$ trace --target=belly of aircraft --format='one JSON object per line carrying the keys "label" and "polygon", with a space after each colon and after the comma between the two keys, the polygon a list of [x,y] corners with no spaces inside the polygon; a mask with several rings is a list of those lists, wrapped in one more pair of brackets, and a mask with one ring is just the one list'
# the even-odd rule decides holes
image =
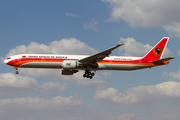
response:
{"label": "belly of aircraft", "polygon": [[57,69],[61,69],[62,67],[62,63],[58,62],[29,62],[31,63],[26,63],[21,65],[20,67],[27,68],[48,68]]}
{"label": "belly of aircraft", "polygon": [[[99,66],[97,70],[134,70],[146,68],[150,68],[154,66],[147,65],[135,64],[98,64],[98,66]],[[62,63],[58,62],[29,62],[31,63],[26,63],[18,67],[27,68],[44,68],[57,69],[61,69],[63,68]],[[78,67],[77,70],[86,70],[86,68],[84,67]]]}
{"label": "belly of aircraft", "polygon": [[154,67],[149,65],[134,64],[99,64],[99,66],[98,70],[136,70],[141,69]]}

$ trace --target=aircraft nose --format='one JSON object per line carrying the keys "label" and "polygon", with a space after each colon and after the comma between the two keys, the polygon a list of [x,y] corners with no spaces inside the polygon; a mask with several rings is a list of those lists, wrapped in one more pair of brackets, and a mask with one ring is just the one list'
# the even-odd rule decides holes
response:
{"label": "aircraft nose", "polygon": [[4,60],[4,63],[7,64],[8,64],[8,63],[11,59],[12,58],[8,58]]}
{"label": "aircraft nose", "polygon": [[8,60],[4,60],[4,63],[7,64]]}

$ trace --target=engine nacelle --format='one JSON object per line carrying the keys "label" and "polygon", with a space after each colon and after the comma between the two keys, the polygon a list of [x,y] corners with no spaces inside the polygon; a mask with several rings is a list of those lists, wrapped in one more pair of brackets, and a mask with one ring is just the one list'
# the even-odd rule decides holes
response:
{"label": "engine nacelle", "polygon": [[73,74],[78,72],[78,70],[62,70],[62,73],[60,74],[65,75],[73,75]]}
{"label": "engine nacelle", "polygon": [[71,70],[76,68],[77,66],[77,61],[73,60],[64,60],[63,63],[63,69],[66,69]]}

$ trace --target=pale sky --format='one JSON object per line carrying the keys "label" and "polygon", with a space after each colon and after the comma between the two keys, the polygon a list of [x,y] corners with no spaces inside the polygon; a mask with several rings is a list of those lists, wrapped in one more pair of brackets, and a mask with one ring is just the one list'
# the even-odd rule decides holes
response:
{"label": "pale sky", "polygon": [[[174,0],[173,1],[165,0],[75,0],[0,0],[0,56],[1,60],[0,69],[0,119],[5,120],[180,120],[180,104],[180,53],[179,42],[180,34],[180,0]],[[172,56],[177,57],[168,65],[148,69],[133,71],[97,71],[95,76],[92,80],[82,77],[84,70],[72,76],[61,76],[61,69],[19,69],[20,74],[16,75],[14,68],[3,63],[4,58],[9,56],[23,53],[58,54],[69,54],[90,55],[114,46],[120,43],[126,44],[113,51],[111,55],[130,56],[142,57],[157,43],[164,37],[170,37],[164,57],[168,57]]]}

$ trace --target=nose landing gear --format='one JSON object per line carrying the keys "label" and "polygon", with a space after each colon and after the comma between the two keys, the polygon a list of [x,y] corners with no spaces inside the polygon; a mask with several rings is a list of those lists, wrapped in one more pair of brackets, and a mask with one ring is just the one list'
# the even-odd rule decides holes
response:
{"label": "nose landing gear", "polygon": [[16,70],[16,74],[19,74],[19,72],[20,71]]}
{"label": "nose landing gear", "polygon": [[14,73],[19,74],[18,67],[14,67],[16,66],[13,67],[16,69],[16,72]]}

